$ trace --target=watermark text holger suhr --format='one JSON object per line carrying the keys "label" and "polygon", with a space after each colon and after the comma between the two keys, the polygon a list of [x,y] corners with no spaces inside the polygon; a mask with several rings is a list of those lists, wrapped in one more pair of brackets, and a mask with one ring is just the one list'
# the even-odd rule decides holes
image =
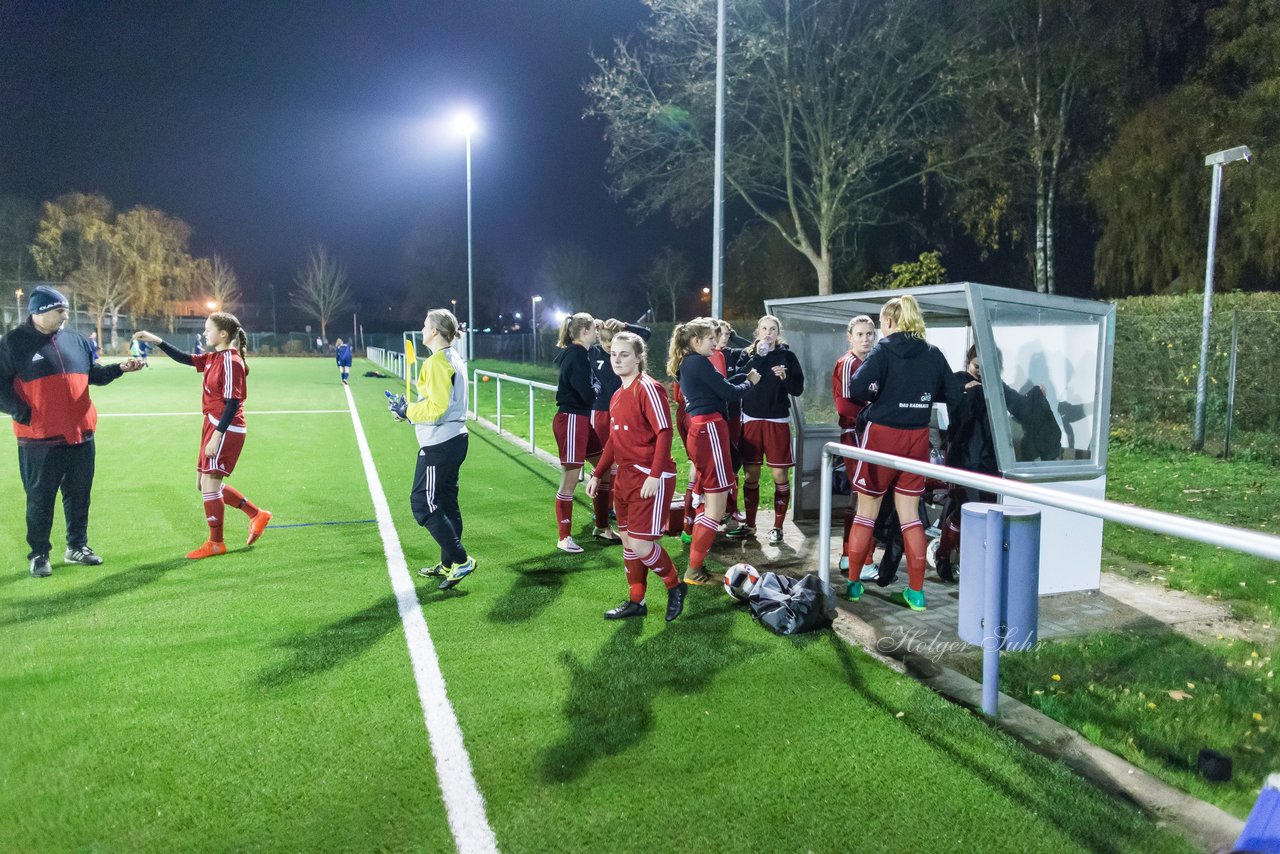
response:
{"label": "watermark text holger suhr", "polygon": [[[878,638],[875,649],[883,653],[909,653],[922,656],[936,662],[946,655],[960,653],[977,647],[952,635],[945,639],[939,629],[931,632],[927,629],[918,627],[909,628],[894,627],[889,636]],[[1044,642],[1040,640],[1024,639],[1004,642],[1003,651],[1014,652],[1038,651]],[[981,648],[985,650],[1000,645],[1001,639],[1019,634],[1015,629],[1010,628],[999,634],[984,637]]]}

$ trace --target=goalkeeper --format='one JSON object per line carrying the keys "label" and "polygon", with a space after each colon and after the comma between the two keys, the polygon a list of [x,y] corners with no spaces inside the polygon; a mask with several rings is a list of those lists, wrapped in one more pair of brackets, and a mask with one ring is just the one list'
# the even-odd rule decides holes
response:
{"label": "goalkeeper", "polygon": [[440,564],[419,569],[419,575],[442,579],[438,589],[449,590],[476,569],[476,560],[468,554],[462,543],[463,522],[458,501],[458,476],[468,450],[466,365],[452,346],[459,336],[457,320],[449,310],[435,309],[427,313],[422,332],[424,345],[432,351],[418,373],[416,387],[420,401],[411,403],[388,392],[391,410],[397,418],[413,423],[420,446],[410,500],[415,519],[431,533],[441,549]]}

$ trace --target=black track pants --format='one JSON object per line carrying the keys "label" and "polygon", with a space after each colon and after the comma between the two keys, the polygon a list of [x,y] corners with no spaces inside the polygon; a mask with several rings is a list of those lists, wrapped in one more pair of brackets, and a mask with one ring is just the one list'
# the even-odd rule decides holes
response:
{"label": "black track pants", "polygon": [[20,472],[27,499],[26,513],[27,539],[30,549],[29,558],[38,554],[49,555],[51,548],[50,537],[54,515],[54,503],[58,492],[62,491],[67,545],[71,549],[86,545],[91,490],[95,467],[95,445],[92,439],[77,445],[59,445],[31,444],[18,446]]}
{"label": "black track pants", "polygon": [[458,481],[460,468],[467,455],[468,435],[462,434],[440,444],[424,447],[419,450],[410,501],[414,517],[420,525],[426,527],[441,548],[441,562],[447,565],[456,565],[467,561],[467,553],[461,542],[463,523],[458,501]]}

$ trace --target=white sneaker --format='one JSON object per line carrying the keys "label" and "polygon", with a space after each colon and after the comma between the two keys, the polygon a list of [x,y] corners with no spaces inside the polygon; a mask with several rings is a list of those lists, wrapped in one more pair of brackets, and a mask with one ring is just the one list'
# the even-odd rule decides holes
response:
{"label": "white sneaker", "polygon": [[838,569],[842,572],[847,572],[849,565],[849,561],[847,555],[842,555],[839,560]]}
{"label": "white sneaker", "polygon": [[878,564],[872,563],[874,564],[864,566],[859,577],[861,581],[875,581],[879,576],[879,569]]}
{"label": "white sneaker", "polygon": [[612,543],[616,543],[621,541],[620,535],[610,527],[595,527],[593,530],[593,538]]}
{"label": "white sneaker", "polygon": [[585,550],[575,542],[572,536],[567,536],[558,542],[557,547],[559,550],[572,554],[581,553]]}

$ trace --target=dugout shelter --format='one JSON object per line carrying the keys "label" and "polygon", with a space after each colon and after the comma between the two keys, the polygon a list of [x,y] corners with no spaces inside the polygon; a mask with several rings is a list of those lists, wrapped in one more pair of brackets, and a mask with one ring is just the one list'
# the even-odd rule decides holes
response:
{"label": "dugout shelter", "polygon": [[[835,360],[848,349],[845,331],[850,319],[862,313],[877,321],[880,308],[893,297],[909,294],[918,300],[928,329],[928,341],[942,350],[953,370],[964,370],[967,348],[976,343],[998,464],[1002,476],[1088,497],[1104,498],[1116,309],[1111,304],[967,282],[918,287],[765,301],[766,311],[780,318],[786,339],[800,361],[806,377],[804,394],[793,401],[792,414],[796,466],[793,505],[797,518],[815,518],[818,513],[822,446],[840,437],[830,382]],[[1038,505],[1042,513],[1040,595],[1100,587],[1102,520]],[[1014,418],[1006,401],[1006,387],[1023,396],[1036,386],[1044,387],[1044,397],[1033,417]],[[934,419],[945,427],[945,407],[937,405]],[[833,517],[845,506],[846,497],[835,497]]]}

